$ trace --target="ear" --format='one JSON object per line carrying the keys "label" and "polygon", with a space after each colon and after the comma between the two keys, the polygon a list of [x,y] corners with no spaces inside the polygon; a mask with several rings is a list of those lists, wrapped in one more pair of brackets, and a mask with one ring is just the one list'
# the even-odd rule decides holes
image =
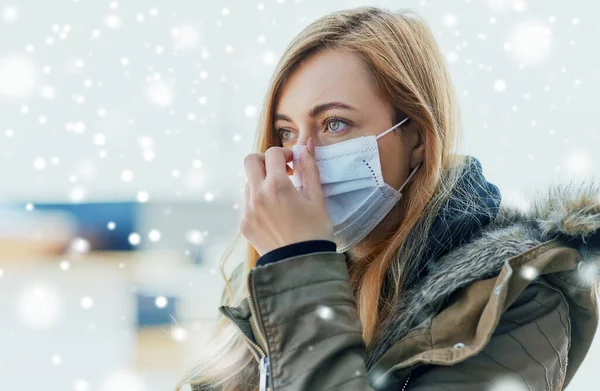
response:
{"label": "ear", "polygon": [[410,149],[410,169],[412,170],[424,161],[425,155],[425,141],[423,136],[419,129],[417,124],[414,121],[404,130],[406,138],[405,138]]}

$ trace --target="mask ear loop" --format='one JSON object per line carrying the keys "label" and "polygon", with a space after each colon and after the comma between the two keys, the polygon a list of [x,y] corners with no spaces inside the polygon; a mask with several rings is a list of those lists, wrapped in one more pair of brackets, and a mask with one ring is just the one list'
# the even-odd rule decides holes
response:
{"label": "mask ear loop", "polygon": [[[380,134],[380,135],[376,136],[376,140],[384,136],[398,127],[408,120],[411,117],[407,117],[400,122],[389,129]],[[402,190],[414,175],[421,166],[423,164],[421,163],[414,169],[413,170],[407,179],[397,192],[401,192]]]}
{"label": "mask ear loop", "polygon": [[404,183],[400,188],[398,191],[399,192],[403,191],[402,190],[411,179],[417,171],[422,165],[422,163],[421,163],[416,167],[415,167],[407,179]]}
{"label": "mask ear loop", "polygon": [[400,122],[389,129],[380,134],[381,135],[376,136],[376,139],[378,139],[384,136],[398,127],[408,120],[411,117],[407,117]]}

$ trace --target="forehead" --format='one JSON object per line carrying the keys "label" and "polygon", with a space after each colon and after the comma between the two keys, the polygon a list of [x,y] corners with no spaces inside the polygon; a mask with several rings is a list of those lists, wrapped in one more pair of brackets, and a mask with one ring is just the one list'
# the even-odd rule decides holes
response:
{"label": "forehead", "polygon": [[305,114],[312,106],[332,101],[340,101],[359,108],[367,105],[380,103],[380,99],[368,71],[357,55],[351,52],[331,49],[326,49],[310,56],[299,64],[284,83],[280,97],[275,106],[276,113],[291,114]]}

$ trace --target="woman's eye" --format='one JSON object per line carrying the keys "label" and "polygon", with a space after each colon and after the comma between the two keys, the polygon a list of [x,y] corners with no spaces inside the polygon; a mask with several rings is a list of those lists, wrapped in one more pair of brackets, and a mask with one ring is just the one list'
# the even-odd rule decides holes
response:
{"label": "woman's eye", "polygon": [[293,136],[293,132],[290,131],[285,129],[278,129],[279,138],[283,141],[289,141]]}
{"label": "woman's eye", "polygon": [[333,133],[341,133],[345,131],[347,126],[348,126],[344,121],[338,120],[334,120],[327,122],[327,129]]}

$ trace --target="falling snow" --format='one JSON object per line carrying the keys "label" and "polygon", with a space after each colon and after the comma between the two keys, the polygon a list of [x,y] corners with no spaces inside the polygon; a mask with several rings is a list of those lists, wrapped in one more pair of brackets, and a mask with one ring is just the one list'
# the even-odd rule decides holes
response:
{"label": "falling snow", "polygon": [[91,297],[86,297],[88,296],[81,298],[81,305],[83,309],[89,309],[93,307],[94,301]]}
{"label": "falling snow", "polygon": [[316,310],[317,316],[322,319],[328,321],[333,319],[334,317],[334,312],[332,308],[331,307],[320,305]]}
{"label": "falling snow", "polygon": [[137,233],[131,233],[128,238],[129,243],[133,246],[136,246],[140,244],[141,242],[141,236]]}
{"label": "falling snow", "polygon": [[163,296],[160,296],[155,299],[155,303],[156,307],[160,308],[164,308],[167,306],[168,302],[167,298]]}
{"label": "falling snow", "polygon": [[63,311],[63,299],[56,288],[49,285],[38,284],[26,286],[22,289],[19,294],[16,301],[18,310],[18,313],[21,324],[28,328],[38,330],[48,329],[56,324],[61,318]]}
{"label": "falling snow", "polygon": [[90,244],[88,240],[81,238],[75,238],[71,243],[71,251],[78,253],[85,253],[89,251],[90,249]]}
{"label": "falling snow", "polygon": [[13,23],[17,20],[19,16],[19,12],[16,8],[8,6],[2,9],[2,19],[7,23]]}
{"label": "falling snow", "polygon": [[501,92],[505,90],[506,88],[506,82],[503,80],[496,80],[494,83],[494,89],[499,92]]}
{"label": "falling snow", "polygon": [[161,235],[160,231],[156,230],[151,230],[148,235],[150,241],[155,242],[159,241],[161,237]]}
{"label": "falling snow", "polygon": [[[222,219],[230,222],[244,210],[244,156],[253,150],[264,95],[272,74],[293,35],[312,20],[332,10],[346,8],[344,1],[306,3],[298,0],[259,2],[229,2],[209,7],[201,1],[187,4],[108,0],[94,5],[88,0],[68,0],[36,14],[26,0],[0,5],[0,74],[0,180],[3,184],[0,202],[17,200],[19,212],[33,218],[42,212],[44,203],[132,202],[142,209],[160,206],[161,219],[144,226],[130,226],[117,214],[102,215],[94,228],[102,235],[123,235],[135,250],[163,248],[179,242],[178,252],[191,260],[207,248],[220,248],[215,221],[190,215],[190,224],[176,231],[169,223],[182,218],[178,202],[232,214]],[[502,187],[503,201],[525,211],[530,207],[529,194],[551,182],[587,178],[600,172],[597,147],[600,143],[596,96],[600,78],[595,51],[588,49],[597,46],[599,3],[589,2],[576,9],[569,2],[544,2],[543,6],[528,0],[468,0],[444,8],[425,0],[413,0],[401,5],[422,13],[431,25],[457,91],[463,120],[464,152],[479,157],[487,175]],[[87,291],[88,284],[105,284],[100,273],[86,283],[87,263],[79,259],[93,254],[96,242],[78,233],[67,241],[66,253],[44,265],[66,285],[43,279],[19,282],[8,265],[0,270],[0,287],[19,286],[13,300],[18,328],[4,330],[9,338],[19,338],[19,332],[82,332],[81,340],[94,341],[90,336],[106,331],[104,309],[111,291]],[[128,369],[98,368],[107,374],[101,379],[83,372],[70,374],[68,382],[54,388],[81,391],[155,391],[150,383]],[[38,355],[44,366],[57,373],[73,365],[73,355],[57,343]],[[194,328],[175,324],[161,330],[170,343],[187,344],[195,339]],[[220,278],[216,252],[204,254],[205,274],[215,281]],[[122,276],[139,272],[137,264],[119,260],[106,267]],[[498,379],[491,391],[524,390],[519,378]],[[171,309],[170,293],[152,292],[154,310]],[[333,308],[319,305],[314,313],[322,322],[336,319]],[[583,284],[600,271],[583,264],[577,274]],[[187,275],[181,286],[199,295],[202,283]],[[521,277],[532,280],[539,276],[535,268],[521,268]],[[174,257],[161,260],[176,274],[182,273]],[[77,293],[64,291],[70,278],[77,281]],[[122,324],[132,323],[130,314],[121,322],[122,311],[114,317]],[[72,322],[73,312],[85,315],[84,322]],[[389,9],[389,2],[369,2]],[[125,336],[129,329],[109,332]],[[167,273],[159,274],[161,279],[172,277]]]}

